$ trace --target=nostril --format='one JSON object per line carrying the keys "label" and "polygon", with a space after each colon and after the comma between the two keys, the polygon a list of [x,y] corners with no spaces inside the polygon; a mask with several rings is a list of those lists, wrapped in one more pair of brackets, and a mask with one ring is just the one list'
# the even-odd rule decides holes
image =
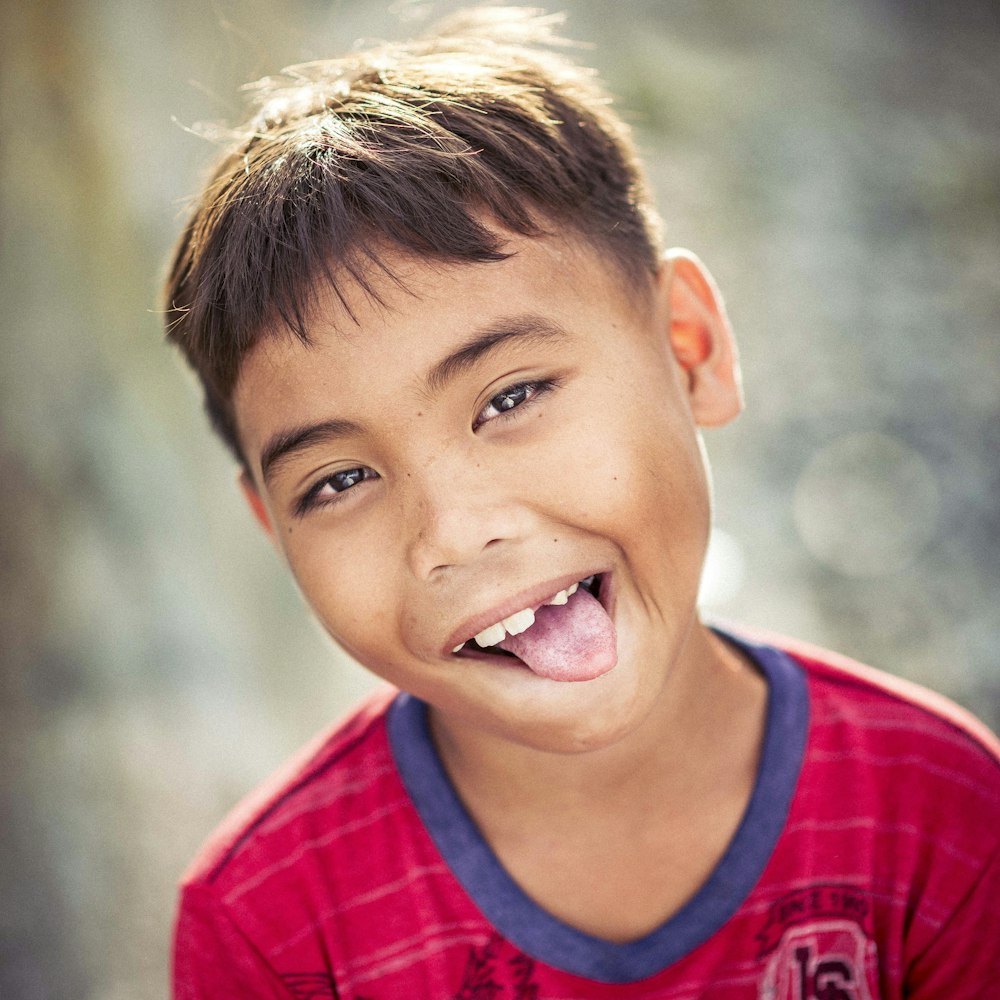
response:
{"label": "nostril", "polygon": [[[442,564],[435,566],[431,569],[430,574],[433,575],[445,570],[451,569],[457,563],[442,563]],[[487,542],[482,547],[482,552],[496,545],[502,544],[504,540],[501,538],[494,538]]]}
{"label": "nostril", "polygon": [[472,563],[489,549],[491,559],[495,557],[494,546],[523,536],[526,528],[517,507],[494,502],[478,501],[458,504],[452,498],[441,498],[433,504],[430,496],[422,496],[419,505],[414,505],[412,541],[408,544],[408,557],[415,575],[426,580],[447,570]]}

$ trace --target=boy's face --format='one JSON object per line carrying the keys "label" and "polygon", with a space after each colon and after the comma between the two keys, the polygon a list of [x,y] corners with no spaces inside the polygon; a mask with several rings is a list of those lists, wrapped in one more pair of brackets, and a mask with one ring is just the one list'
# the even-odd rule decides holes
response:
{"label": "boy's face", "polygon": [[[253,476],[244,482],[251,504],[286,556],[303,593],[330,634],[369,670],[429,702],[440,717],[537,748],[568,752],[609,745],[639,724],[659,698],[695,620],[695,602],[709,527],[709,494],[695,423],[724,423],[740,409],[729,330],[706,276],[689,256],[670,257],[648,295],[637,296],[595,250],[559,240],[512,238],[504,262],[472,265],[393,261],[401,283],[379,278],[377,303],[356,288],[347,293],[356,324],[333,294],[325,296],[311,326],[312,345],[279,335],[264,340],[244,362],[234,401],[241,438]],[[559,681],[538,675],[510,657],[452,653],[453,646],[519,608],[537,606],[570,584],[598,573],[600,598],[617,634],[617,665],[589,681]]]}

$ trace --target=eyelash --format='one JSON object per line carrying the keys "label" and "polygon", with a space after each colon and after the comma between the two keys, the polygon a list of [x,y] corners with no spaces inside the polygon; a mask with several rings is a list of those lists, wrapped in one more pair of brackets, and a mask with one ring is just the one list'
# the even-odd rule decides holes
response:
{"label": "eyelash", "polygon": [[[377,478],[377,473],[363,465],[342,470],[324,477],[311,486],[295,504],[295,515],[301,518],[313,510],[323,508],[338,503],[344,494],[350,491],[357,483]],[[342,489],[338,490],[331,496],[320,499],[319,495],[323,489],[339,476],[345,476],[357,472],[361,473],[357,481]]]}
{"label": "eyelash", "polygon": [[[477,416],[472,426],[473,430],[477,430],[486,423],[516,419],[517,411],[525,409],[561,384],[559,379],[552,378],[517,382],[492,396]],[[308,488],[296,504],[294,514],[300,518],[314,510],[328,507],[340,502],[344,494],[348,493],[358,483],[379,478],[377,473],[363,465],[338,471],[321,479]],[[319,495],[335,478],[359,471],[360,477],[345,488],[337,491],[334,495],[319,500]],[[522,401],[505,409],[498,409],[495,415],[484,419],[482,414],[501,397],[509,397],[523,391],[528,393]]]}
{"label": "eyelash", "polygon": [[[473,430],[478,430],[483,424],[494,421],[511,419],[517,416],[516,411],[526,408],[560,385],[560,379],[550,378],[518,382],[502,390],[489,399],[486,406],[482,409],[473,424]],[[505,396],[510,396],[523,390],[529,390],[530,394],[522,402],[503,410],[498,409],[496,415],[487,419],[483,419],[483,413],[498,399]]]}

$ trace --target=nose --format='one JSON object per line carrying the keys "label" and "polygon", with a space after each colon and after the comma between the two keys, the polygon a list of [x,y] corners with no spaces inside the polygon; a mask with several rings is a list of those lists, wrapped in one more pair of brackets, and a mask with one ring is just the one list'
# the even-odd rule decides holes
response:
{"label": "nose", "polygon": [[517,499],[512,488],[513,476],[478,464],[447,461],[439,461],[419,472],[411,473],[407,499],[410,542],[408,556],[412,571],[419,579],[430,580],[452,569],[473,564],[489,549],[515,542],[529,531],[529,512]]}

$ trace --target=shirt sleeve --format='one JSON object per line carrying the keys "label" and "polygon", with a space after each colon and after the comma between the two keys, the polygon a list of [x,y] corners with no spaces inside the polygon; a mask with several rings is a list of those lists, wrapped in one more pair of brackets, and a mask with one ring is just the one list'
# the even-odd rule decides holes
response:
{"label": "shirt sleeve", "polygon": [[1000,907],[996,904],[1000,897],[1000,848],[996,848],[958,904],[947,917],[929,945],[908,963],[904,995],[910,1000],[979,1000],[986,997],[1000,996]]}
{"label": "shirt sleeve", "polygon": [[217,1000],[224,997],[237,997],[247,1000],[293,1000],[293,994],[289,992],[276,972],[236,924],[208,887],[195,885],[183,888],[175,930],[173,958],[173,1000]]}

